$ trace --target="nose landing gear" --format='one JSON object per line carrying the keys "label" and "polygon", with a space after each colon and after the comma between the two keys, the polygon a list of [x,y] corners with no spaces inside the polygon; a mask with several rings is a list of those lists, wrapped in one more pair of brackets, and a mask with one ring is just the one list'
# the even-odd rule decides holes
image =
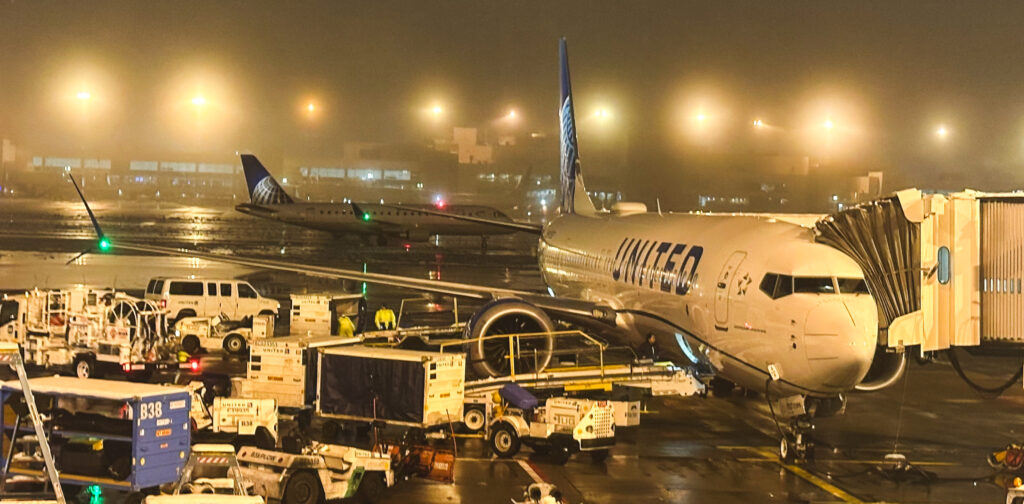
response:
{"label": "nose landing gear", "polygon": [[779,449],[780,460],[787,464],[814,461],[814,444],[811,434],[814,429],[813,420],[810,416],[805,414],[792,418],[785,427],[780,426],[781,435]]}

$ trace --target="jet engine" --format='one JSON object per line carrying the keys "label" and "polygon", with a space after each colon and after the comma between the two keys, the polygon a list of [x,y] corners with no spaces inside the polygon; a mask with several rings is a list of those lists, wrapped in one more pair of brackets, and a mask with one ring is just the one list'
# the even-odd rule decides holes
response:
{"label": "jet engine", "polygon": [[[502,335],[540,333],[554,331],[554,324],[544,311],[529,303],[517,298],[505,298],[486,303],[465,325],[464,338],[471,341],[467,343],[470,364],[476,373],[485,377],[504,376],[510,374],[513,362],[517,373],[543,371],[551,361],[554,344],[553,336],[513,337],[503,337],[493,337]],[[514,359],[509,356],[514,352]],[[477,338],[492,337],[485,339]]]}
{"label": "jet engine", "polygon": [[854,388],[859,391],[869,392],[884,389],[897,382],[906,370],[907,364],[906,352],[889,352],[886,347],[880,345],[876,349],[871,366],[864,379]]}

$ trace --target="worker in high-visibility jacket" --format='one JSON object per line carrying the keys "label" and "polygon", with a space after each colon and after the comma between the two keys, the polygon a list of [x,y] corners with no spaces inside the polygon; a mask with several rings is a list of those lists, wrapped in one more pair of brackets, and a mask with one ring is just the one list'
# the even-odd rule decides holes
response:
{"label": "worker in high-visibility jacket", "polygon": [[375,325],[379,330],[392,329],[396,328],[396,318],[394,312],[386,305],[382,305],[380,309],[376,312],[375,319]]}
{"label": "worker in high-visibility jacket", "polygon": [[348,316],[342,314],[337,317],[338,324],[337,333],[338,337],[351,337],[354,335],[355,329],[354,323],[352,321]]}

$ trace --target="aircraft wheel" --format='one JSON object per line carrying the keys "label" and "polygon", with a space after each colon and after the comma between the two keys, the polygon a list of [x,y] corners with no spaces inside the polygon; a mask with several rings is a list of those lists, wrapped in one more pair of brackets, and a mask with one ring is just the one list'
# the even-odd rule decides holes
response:
{"label": "aircraft wheel", "polygon": [[507,423],[501,422],[492,431],[490,439],[490,443],[493,451],[498,457],[505,458],[509,458],[515,455],[521,449],[521,441],[515,429]]}

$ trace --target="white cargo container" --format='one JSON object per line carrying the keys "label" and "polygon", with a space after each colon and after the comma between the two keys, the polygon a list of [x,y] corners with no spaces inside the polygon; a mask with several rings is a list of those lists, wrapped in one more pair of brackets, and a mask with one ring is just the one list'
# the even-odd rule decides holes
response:
{"label": "white cargo container", "polygon": [[425,428],[462,421],[465,379],[465,355],[362,346],[319,348],[315,411],[325,418],[366,422],[376,420],[391,424]]}
{"label": "white cargo container", "polygon": [[[239,397],[258,399],[277,399],[279,408],[301,408],[311,405],[315,397],[312,387],[316,385],[315,373],[315,365],[307,368],[309,350],[325,346],[350,345],[361,342],[360,338],[343,338],[327,336],[289,336],[276,338],[256,339],[251,346],[246,379],[237,381],[233,387]],[[307,380],[311,381],[309,394],[307,399]]]}

